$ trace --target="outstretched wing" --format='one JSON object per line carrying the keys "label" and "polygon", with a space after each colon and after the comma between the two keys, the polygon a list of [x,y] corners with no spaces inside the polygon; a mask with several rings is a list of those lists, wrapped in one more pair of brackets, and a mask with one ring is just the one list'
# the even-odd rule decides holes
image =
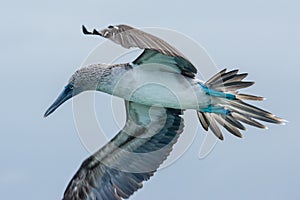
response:
{"label": "outstretched wing", "polygon": [[94,29],[93,32],[89,32],[83,25],[82,27],[84,35],[85,34],[99,35],[103,37],[107,38],[116,43],[119,44],[125,48],[137,48],[144,49],[144,52],[133,62],[134,64],[155,63],[160,62],[162,58],[164,62],[163,64],[172,64],[169,66],[178,68],[182,74],[190,77],[194,77],[197,72],[197,70],[193,65],[182,53],[172,46],[165,41],[153,35],[132,27],[127,25],[118,25],[114,26],[108,26],[108,28],[98,31]]}
{"label": "outstretched wing", "polygon": [[64,194],[63,200],[115,200],[126,199],[142,186],[142,182],[149,179],[167,157],[171,151],[179,136],[183,130],[183,120],[180,116],[183,111],[158,107],[151,107],[131,102],[125,102],[126,105],[127,117],[126,123],[123,129],[108,143],[94,154],[84,161],[79,169],[70,182]]}

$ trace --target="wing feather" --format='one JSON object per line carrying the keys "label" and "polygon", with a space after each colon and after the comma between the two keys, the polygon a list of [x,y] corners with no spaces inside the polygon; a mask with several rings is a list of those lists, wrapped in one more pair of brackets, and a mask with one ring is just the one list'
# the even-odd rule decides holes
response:
{"label": "wing feather", "polygon": [[151,177],[166,158],[167,158],[183,129],[183,120],[180,116],[183,111],[157,107],[150,107],[130,102],[126,102],[127,118],[124,128],[107,144],[83,162],[81,166],[70,182],[64,194],[63,200],[104,200],[102,199],[117,200],[127,198],[142,187],[142,183]]}
{"label": "wing feather", "polygon": [[84,35],[85,34],[99,35],[112,41],[120,45],[125,48],[139,48],[144,50],[143,52],[133,63],[141,65],[147,63],[155,63],[162,64],[157,62],[158,60],[152,55],[159,55],[161,59],[165,60],[164,64],[180,69],[181,73],[186,76],[190,77],[194,77],[197,72],[197,70],[189,60],[178,50],[174,47],[169,44],[165,41],[153,35],[127,25],[118,25],[114,26],[109,26],[108,28],[98,31],[94,29],[93,32],[89,32],[83,25],[82,27]]}

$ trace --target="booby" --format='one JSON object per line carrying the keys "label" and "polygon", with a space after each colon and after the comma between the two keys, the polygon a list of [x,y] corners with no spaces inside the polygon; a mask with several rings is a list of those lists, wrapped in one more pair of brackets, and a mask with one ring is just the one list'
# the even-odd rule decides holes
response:
{"label": "booby", "polygon": [[54,102],[47,110],[43,116],[46,117],[52,113],[62,104],[73,97],[85,91],[91,90],[104,92],[124,99],[126,110],[126,122],[124,126],[113,139],[84,161],[68,185],[63,196],[63,200],[116,200],[127,199],[136,191],[142,187],[142,183],[151,177],[168,156],[181,133],[183,132],[184,122],[182,116],[184,111],[188,109],[195,110],[202,126],[206,131],[211,130],[222,141],[223,135],[220,128],[222,126],[235,136],[242,137],[240,130],[245,130],[243,123],[260,128],[267,128],[257,120],[278,124],[283,124],[284,120],[262,109],[245,102],[245,100],[262,101],[263,97],[239,93],[239,89],[251,86],[255,82],[243,81],[247,73],[238,74],[238,70],[228,71],[224,69],[205,82],[196,79],[197,70],[191,62],[179,51],[163,40],[153,35],[127,25],[115,25],[99,31],[95,29],[91,32],[83,26],[83,34],[98,35],[108,39],[126,48],[139,48],[144,51],[132,62],[120,64],[90,64],[79,69],[73,74],[62,92]]}

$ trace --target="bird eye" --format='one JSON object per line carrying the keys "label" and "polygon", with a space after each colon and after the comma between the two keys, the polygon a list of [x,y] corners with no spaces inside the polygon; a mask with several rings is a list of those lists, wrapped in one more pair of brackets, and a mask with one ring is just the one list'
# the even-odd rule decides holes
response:
{"label": "bird eye", "polygon": [[66,89],[73,90],[74,88],[74,86],[70,84],[69,83],[66,87]]}

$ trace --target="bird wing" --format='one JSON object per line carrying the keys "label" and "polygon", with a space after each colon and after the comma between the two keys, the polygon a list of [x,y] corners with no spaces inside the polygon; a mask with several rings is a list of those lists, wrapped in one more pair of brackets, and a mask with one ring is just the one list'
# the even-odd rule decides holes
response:
{"label": "bird wing", "polygon": [[114,26],[108,26],[108,28],[98,31],[94,29],[93,32],[89,32],[83,25],[82,28],[84,34],[99,35],[108,39],[120,45],[125,48],[132,48],[136,47],[144,50],[142,54],[132,63],[136,64],[155,63],[159,61],[163,61],[163,64],[170,64],[171,67],[175,67],[180,70],[182,74],[190,77],[194,77],[197,72],[197,70],[189,60],[179,51],[174,47],[169,44],[165,41],[153,35],[132,27],[127,25],[118,25]]}
{"label": "bird wing", "polygon": [[142,182],[149,179],[168,156],[182,131],[183,131],[183,120],[181,117],[182,111],[173,109],[158,107],[151,107],[131,102],[125,101],[126,106],[127,118],[124,128],[109,142],[94,154],[84,161],[81,166],[68,185],[64,195],[63,200],[118,200],[129,197],[137,190],[142,187]]}

